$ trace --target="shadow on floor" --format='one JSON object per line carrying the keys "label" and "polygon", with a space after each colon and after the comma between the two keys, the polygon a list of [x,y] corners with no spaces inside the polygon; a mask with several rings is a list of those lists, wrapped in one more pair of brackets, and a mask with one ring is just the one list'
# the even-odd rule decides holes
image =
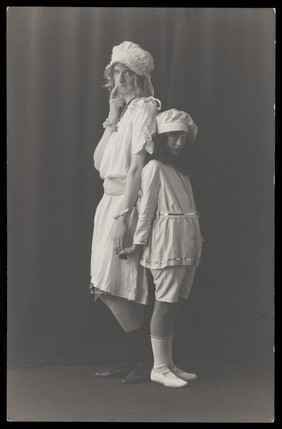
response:
{"label": "shadow on floor", "polygon": [[252,370],[228,364],[206,367],[188,368],[198,373],[198,379],[190,383],[189,387],[173,389],[150,382],[134,385],[122,385],[120,379],[101,379],[94,376],[95,370],[99,367],[94,365],[74,366],[59,366],[13,369],[8,369],[7,378],[7,419],[11,421],[19,421],[114,422],[263,422],[271,423],[274,418],[274,380],[272,371],[263,372],[253,369]]}

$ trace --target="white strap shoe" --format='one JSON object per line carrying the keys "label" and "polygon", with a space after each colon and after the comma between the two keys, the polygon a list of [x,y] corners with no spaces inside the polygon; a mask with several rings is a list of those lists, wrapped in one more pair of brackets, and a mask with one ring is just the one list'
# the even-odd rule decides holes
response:
{"label": "white strap shoe", "polygon": [[150,379],[151,377],[151,380],[160,384],[162,384],[167,387],[183,387],[189,384],[188,383],[188,382],[176,376],[170,369],[166,369],[161,372],[152,369]]}
{"label": "white strap shoe", "polygon": [[186,381],[188,381],[195,380],[197,377],[197,375],[193,373],[189,373],[182,370],[175,366],[171,366],[173,367],[170,367],[171,371],[178,377]]}

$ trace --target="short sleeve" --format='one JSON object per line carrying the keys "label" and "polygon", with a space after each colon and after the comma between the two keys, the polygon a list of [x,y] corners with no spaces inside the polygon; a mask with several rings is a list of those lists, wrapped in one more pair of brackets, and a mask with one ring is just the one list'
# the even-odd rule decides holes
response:
{"label": "short sleeve", "polygon": [[158,110],[158,106],[156,100],[152,97],[139,99],[132,106],[132,114],[131,118],[132,124],[132,138],[131,147],[132,153],[139,153],[144,147],[147,152],[152,153],[153,151],[153,142],[152,138],[156,131],[156,115]]}

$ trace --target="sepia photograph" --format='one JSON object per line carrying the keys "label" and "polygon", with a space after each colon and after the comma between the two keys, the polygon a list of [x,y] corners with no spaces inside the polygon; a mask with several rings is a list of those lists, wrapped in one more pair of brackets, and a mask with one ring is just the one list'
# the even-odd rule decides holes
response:
{"label": "sepia photograph", "polygon": [[276,12],[274,8],[27,6],[11,6],[6,8],[7,137],[7,344],[6,422],[148,422],[193,423],[271,423],[275,421],[274,398],[275,373],[274,294],[275,82]]}

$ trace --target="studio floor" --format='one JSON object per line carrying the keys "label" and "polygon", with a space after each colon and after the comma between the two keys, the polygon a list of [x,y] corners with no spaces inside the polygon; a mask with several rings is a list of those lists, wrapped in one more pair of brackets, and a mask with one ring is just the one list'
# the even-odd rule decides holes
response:
{"label": "studio floor", "polygon": [[95,422],[231,422],[264,422],[271,423],[274,419],[274,381],[272,371],[264,371],[239,367],[229,364],[219,364],[197,369],[198,379],[192,382],[185,388],[169,388],[150,382],[134,385],[121,385],[121,379],[102,379],[94,377],[95,369],[102,367],[93,365],[73,366],[59,366],[7,369],[7,420],[14,421],[36,421]]}

